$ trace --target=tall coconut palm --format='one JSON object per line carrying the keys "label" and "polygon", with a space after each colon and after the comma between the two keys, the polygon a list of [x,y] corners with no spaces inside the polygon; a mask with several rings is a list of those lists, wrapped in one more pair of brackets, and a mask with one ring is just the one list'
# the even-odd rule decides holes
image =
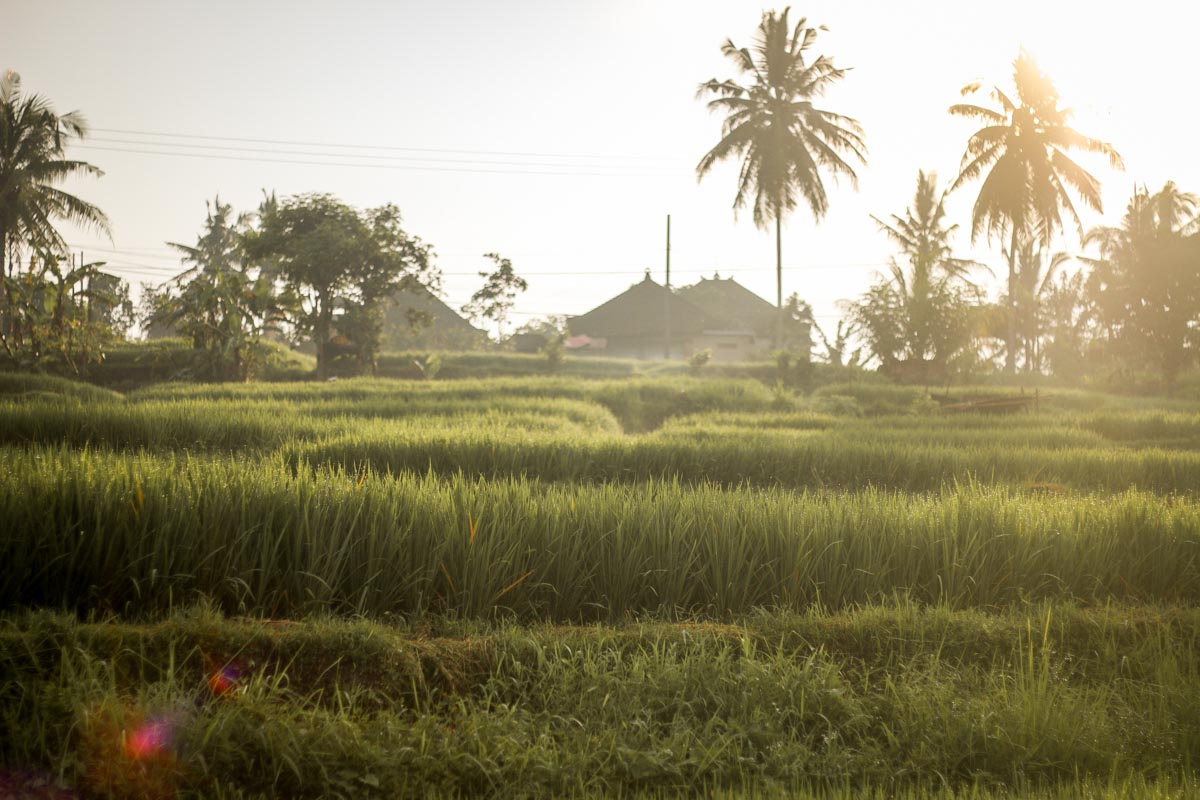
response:
{"label": "tall coconut palm", "polygon": [[735,213],[752,200],[754,225],[766,231],[773,220],[776,231],[778,346],[783,346],[782,232],[782,219],[804,199],[816,220],[822,219],[829,207],[821,171],[848,178],[856,187],[858,178],[843,153],[865,163],[866,149],[861,126],[856,120],[814,107],[812,101],[845,76],[846,70],[836,68],[829,56],[808,57],[819,30],[808,26],[804,17],[790,27],[788,7],[781,12],[764,12],[751,47],[739,48],[729,39],[722,46],[722,53],[734,62],[743,81],[712,79],[700,85],[697,97],[712,95],[708,108],[725,114],[720,141],[701,159],[696,169],[699,180],[718,162],[736,155],[742,162],[733,208]]}
{"label": "tall coconut palm", "polygon": [[79,175],[103,175],[102,171],[88,163],[65,158],[65,146],[70,138],[83,138],[87,132],[86,122],[78,111],[57,115],[46,97],[22,93],[19,74],[9,70],[0,80],[0,275],[7,277],[10,271],[9,258],[21,245],[42,252],[62,252],[66,247],[63,238],[53,225],[60,220],[108,231],[108,220],[99,208],[57,187],[65,179]]}
{"label": "tall coconut palm", "polygon": [[[999,109],[973,104],[951,105],[949,113],[985,123],[969,138],[952,191],[986,173],[972,211],[972,242],[983,232],[988,238],[1009,239],[1007,252],[1009,313],[1007,336],[1006,367],[1011,374],[1016,368],[1017,319],[1013,304],[1017,295],[1019,242],[1038,234],[1048,240],[1063,229],[1063,211],[1071,218],[1082,237],[1082,225],[1071,195],[1075,194],[1090,209],[1102,211],[1099,181],[1066,154],[1070,149],[1107,155],[1112,168],[1123,168],[1121,159],[1111,144],[1085,136],[1069,126],[1072,110],[1060,106],[1057,90],[1030,55],[1022,49],[1014,63],[1015,100],[996,86],[990,96]],[[964,96],[980,90],[978,83],[964,88]]]}

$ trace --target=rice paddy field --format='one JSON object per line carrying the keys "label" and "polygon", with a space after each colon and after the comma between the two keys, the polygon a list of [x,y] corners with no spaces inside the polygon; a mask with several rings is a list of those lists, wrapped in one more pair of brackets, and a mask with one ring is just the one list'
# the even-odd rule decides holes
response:
{"label": "rice paddy field", "polygon": [[876,383],[829,384],[805,396],[749,379],[673,375],[457,377],[434,382],[392,379],[228,385],[159,384],[122,393],[54,378],[0,375],[0,797],[554,797],[1195,798],[1200,788],[1200,403],[1049,390],[1028,411],[1001,416],[945,412],[940,405],[968,398]]}

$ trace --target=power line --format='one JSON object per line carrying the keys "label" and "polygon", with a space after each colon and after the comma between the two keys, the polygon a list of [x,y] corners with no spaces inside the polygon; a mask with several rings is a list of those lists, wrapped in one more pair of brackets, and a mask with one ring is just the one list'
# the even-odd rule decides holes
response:
{"label": "power line", "polygon": [[[342,153],[255,148],[203,143],[138,141],[118,138],[92,137],[86,141],[141,147],[164,147],[187,148],[194,150],[214,150],[285,156],[311,156],[321,158],[336,157],[391,162],[441,163],[504,166],[518,166],[581,169],[646,169],[646,165],[628,165],[616,163],[573,164],[557,162],[499,161],[492,159],[464,159],[444,157],[404,156],[369,154],[361,155]],[[672,171],[666,168],[657,168],[665,174]]]}
{"label": "power line", "polygon": [[244,143],[333,148],[473,155],[485,155],[552,158],[619,159],[657,161],[682,161],[678,158],[663,156],[640,156],[579,154],[465,149],[426,148],[403,146],[372,145],[255,138],[162,132],[140,131],[125,129],[91,128],[93,131],[112,134],[145,136],[178,139],[203,139],[213,141],[240,142]]}
{"label": "power line", "polygon": [[[641,277],[646,272],[646,265],[637,265],[601,270],[557,270],[519,273],[524,277],[626,275]],[[774,272],[774,267],[696,267],[692,268],[673,268],[673,272],[702,275],[711,273],[718,274]],[[156,259],[154,255],[142,255],[150,251],[134,249],[100,249],[92,245],[72,243],[70,247],[76,250],[83,249],[93,254],[123,256],[121,260]],[[879,268],[888,266],[886,262],[847,262],[803,265],[784,267],[786,271],[802,273],[808,270],[823,269]],[[185,270],[186,266],[158,263],[137,265],[178,272]],[[443,276],[477,276],[481,270],[441,272]]]}
{"label": "power line", "polygon": [[[528,278],[541,277],[567,277],[626,276],[635,279],[640,278],[644,273],[642,266],[628,269],[615,270],[546,271],[542,272],[521,272],[520,276]],[[130,267],[172,275],[190,269],[185,265],[172,266],[163,264],[152,264],[129,262],[122,260],[113,260],[104,262],[113,267]],[[763,273],[774,272],[773,268],[720,269],[723,274]],[[474,271],[443,271],[438,274],[444,277],[478,277],[481,271]],[[713,271],[705,268],[682,269],[673,267],[672,273],[703,276]]]}
{"label": "power line", "polygon": [[449,172],[485,174],[537,175],[567,177],[632,177],[643,173],[630,173],[507,169],[490,169],[392,164],[377,164],[254,157],[214,154],[131,149],[82,144],[74,146],[79,149],[142,155],[151,155],[262,163],[276,163],[298,165],[428,172]]}

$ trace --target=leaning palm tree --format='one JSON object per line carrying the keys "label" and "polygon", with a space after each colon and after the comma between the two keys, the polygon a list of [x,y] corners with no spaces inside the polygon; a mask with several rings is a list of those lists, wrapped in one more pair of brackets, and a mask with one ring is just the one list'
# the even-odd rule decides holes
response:
{"label": "leaning palm tree", "polygon": [[0,80],[0,275],[7,277],[10,271],[8,258],[22,246],[45,253],[60,253],[67,248],[63,238],[53,225],[62,220],[107,231],[109,221],[100,209],[57,187],[64,179],[83,174],[101,176],[102,171],[86,162],[66,159],[65,146],[70,138],[86,136],[88,126],[78,111],[57,115],[46,97],[21,93],[19,74],[9,70]]}
{"label": "leaning palm tree", "polygon": [[[1049,78],[1041,73],[1031,56],[1022,49],[1014,63],[1015,100],[996,86],[990,94],[998,109],[972,104],[951,105],[950,114],[982,121],[985,125],[970,136],[952,191],[987,172],[972,211],[972,242],[981,234],[1002,240],[1007,236],[1009,319],[1006,346],[1006,369],[1012,374],[1016,368],[1016,313],[1012,306],[1017,295],[1017,258],[1020,251],[1019,242],[1036,234],[1049,239],[1062,229],[1062,215],[1065,210],[1082,236],[1082,225],[1071,196],[1072,190],[1088,207],[1100,212],[1102,205],[1099,181],[1066,154],[1073,149],[1107,155],[1113,168],[1122,168],[1122,160],[1110,144],[1084,136],[1069,126],[1072,110],[1060,107],[1058,93]],[[978,83],[963,88],[964,96],[979,90]]]}
{"label": "leaning palm tree", "polygon": [[847,70],[836,68],[829,57],[822,55],[810,60],[808,52],[819,34],[801,17],[792,28],[788,20],[789,10],[764,12],[751,48],[739,48],[729,39],[722,45],[722,53],[733,61],[745,82],[712,79],[700,85],[697,96],[714,95],[707,108],[725,113],[720,141],[701,159],[696,169],[699,180],[718,162],[736,155],[742,162],[733,208],[735,213],[753,199],[754,225],[764,230],[775,223],[778,321],[777,346],[783,346],[783,312],[781,228],[783,219],[803,198],[818,221],[827,213],[828,199],[821,175],[822,169],[857,184],[857,175],[841,154],[848,154],[864,164],[866,151],[862,128],[856,120],[813,107],[813,100],[822,96],[828,87],[843,78]]}

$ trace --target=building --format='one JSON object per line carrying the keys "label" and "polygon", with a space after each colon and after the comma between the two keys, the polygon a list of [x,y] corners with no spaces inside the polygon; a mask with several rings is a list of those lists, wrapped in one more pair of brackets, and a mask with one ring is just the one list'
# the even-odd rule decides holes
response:
{"label": "building", "polygon": [[[577,352],[640,359],[686,359],[701,351],[710,351],[713,361],[740,361],[764,356],[772,350],[776,308],[732,279],[703,279],[695,285],[672,291],[652,280],[647,272],[644,279],[626,291],[584,314],[570,319],[568,323],[571,335],[566,345]],[[668,324],[670,332],[669,350],[667,342]]]}
{"label": "building", "polygon": [[389,351],[434,350],[465,350],[481,348],[488,341],[486,332],[474,326],[423,285],[397,293],[386,308],[383,329],[382,350]]}

